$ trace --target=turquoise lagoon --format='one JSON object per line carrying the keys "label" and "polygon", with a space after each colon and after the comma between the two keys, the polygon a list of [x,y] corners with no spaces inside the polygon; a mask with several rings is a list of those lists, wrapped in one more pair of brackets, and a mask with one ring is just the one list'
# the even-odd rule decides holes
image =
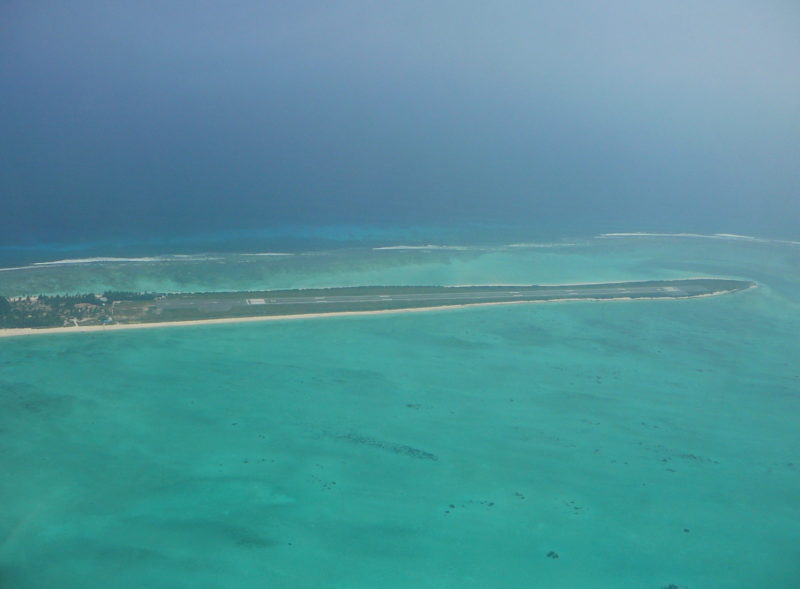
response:
{"label": "turquoise lagoon", "polygon": [[4,589],[290,587],[635,589],[654,588],[794,589],[800,576],[800,343],[800,245],[737,239],[631,237],[522,245],[330,250],[281,256],[197,255],[192,258],[60,264],[0,272],[0,293],[58,292],[112,288],[173,291],[393,284],[558,283],[725,275],[757,280],[760,288],[729,296],[693,300],[517,305],[419,313],[0,339],[0,586]]}

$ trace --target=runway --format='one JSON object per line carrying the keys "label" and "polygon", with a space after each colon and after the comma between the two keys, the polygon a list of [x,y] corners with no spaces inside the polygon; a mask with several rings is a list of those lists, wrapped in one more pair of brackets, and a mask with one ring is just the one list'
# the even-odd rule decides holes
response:
{"label": "runway", "polygon": [[0,337],[49,333],[69,333],[167,326],[343,316],[432,310],[480,305],[577,301],[673,300],[729,294],[757,286],[753,281],[721,278],[693,278],[676,280],[561,285],[497,286],[373,286],[272,291],[176,293],[167,294],[143,293],[131,300],[116,300],[108,309],[110,318],[79,323],[68,315],[54,325],[0,329]]}
{"label": "runway", "polygon": [[381,308],[394,309],[406,307],[460,305],[499,302],[598,299],[674,299],[732,292],[750,286],[748,282],[723,279],[683,279],[685,280],[544,286],[540,285],[518,286],[410,287],[347,287],[323,289],[274,291],[239,293],[206,293],[166,295],[155,301],[155,307],[162,313],[197,311],[203,313],[221,313],[249,309],[248,314],[303,313],[325,312],[329,309],[372,309]]}
{"label": "runway", "polygon": [[383,295],[338,295],[306,297],[286,297],[245,299],[248,305],[323,304],[393,302],[417,302],[432,303],[446,301],[454,301],[462,303],[509,299],[532,300],[543,300],[555,298],[593,298],[598,297],[655,296],[677,297],[692,296],[684,290],[674,287],[649,288],[645,287],[615,288],[569,288],[522,287],[513,289],[497,291],[483,291],[397,294]]}

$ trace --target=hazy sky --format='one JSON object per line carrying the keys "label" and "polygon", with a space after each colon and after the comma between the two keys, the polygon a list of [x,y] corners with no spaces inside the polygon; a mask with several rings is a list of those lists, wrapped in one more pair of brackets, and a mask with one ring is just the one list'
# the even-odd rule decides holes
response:
{"label": "hazy sky", "polygon": [[467,220],[518,221],[537,227],[734,231],[800,236],[800,2],[763,0],[627,1],[318,1],[18,1],[0,0],[0,243],[30,239],[87,239],[104,233],[129,235],[299,223],[376,222],[424,223]]}

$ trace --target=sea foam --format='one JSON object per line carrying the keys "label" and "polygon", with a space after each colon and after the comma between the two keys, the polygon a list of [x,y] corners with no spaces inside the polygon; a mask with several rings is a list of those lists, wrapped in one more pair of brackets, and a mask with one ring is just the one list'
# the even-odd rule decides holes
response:
{"label": "sea foam", "polygon": [[374,250],[448,250],[463,251],[477,249],[481,248],[467,246],[445,245],[439,245],[427,244],[425,245],[406,245],[384,246],[371,248]]}
{"label": "sea foam", "polygon": [[617,238],[645,237],[689,238],[710,239],[753,242],[756,243],[769,243],[795,245],[800,245],[800,241],[764,238],[746,235],[726,233],[703,234],[695,233],[666,233],[644,232],[616,232],[601,234],[595,237],[596,239]]}

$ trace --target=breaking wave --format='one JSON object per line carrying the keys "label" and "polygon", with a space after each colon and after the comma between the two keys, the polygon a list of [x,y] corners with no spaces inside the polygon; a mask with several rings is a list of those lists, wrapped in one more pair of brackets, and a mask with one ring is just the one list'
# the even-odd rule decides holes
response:
{"label": "breaking wave", "polygon": [[796,245],[800,245],[800,241],[777,239],[762,238],[753,236],[727,233],[702,234],[694,233],[664,233],[642,232],[618,232],[616,233],[606,233],[596,236],[597,239],[643,237],[693,238],[738,241],[744,241],[758,243],[770,243]]}

